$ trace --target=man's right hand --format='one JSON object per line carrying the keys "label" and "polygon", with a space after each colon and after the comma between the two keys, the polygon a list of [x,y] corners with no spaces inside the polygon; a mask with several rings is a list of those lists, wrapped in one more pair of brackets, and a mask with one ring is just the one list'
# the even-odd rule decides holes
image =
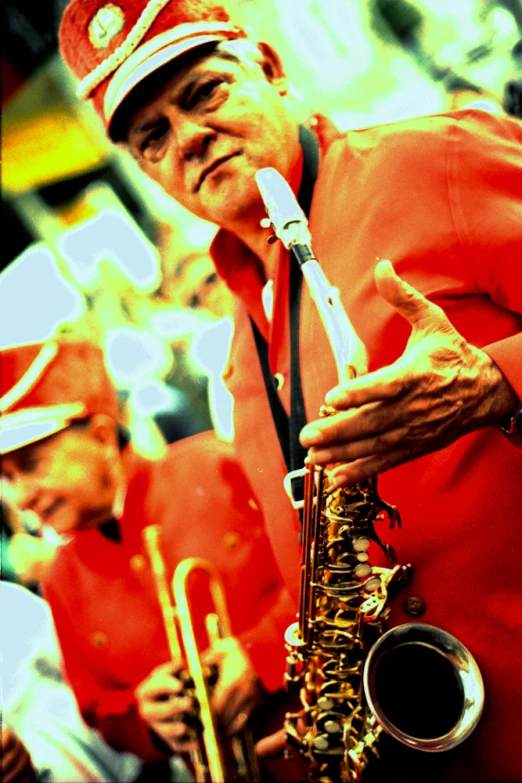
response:
{"label": "man's right hand", "polygon": [[149,726],[173,751],[187,753],[199,747],[197,741],[190,738],[190,731],[184,720],[186,713],[194,708],[193,699],[182,695],[183,686],[180,680],[175,676],[184,666],[179,662],[169,662],[156,667],[150,674],[136,689],[135,693],[139,713]]}
{"label": "man's right hand", "polygon": [[4,783],[33,783],[36,779],[36,774],[28,751],[20,739],[14,734],[10,728],[2,725],[1,734],[1,778]]}

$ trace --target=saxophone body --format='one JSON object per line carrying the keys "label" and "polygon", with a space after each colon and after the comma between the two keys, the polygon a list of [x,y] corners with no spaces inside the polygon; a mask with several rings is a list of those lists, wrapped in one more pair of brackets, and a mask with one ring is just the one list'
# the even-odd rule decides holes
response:
{"label": "saxophone body", "polygon": [[[379,497],[376,477],[347,488],[334,488],[329,482],[327,469],[307,462],[304,468],[287,474],[285,488],[294,508],[302,510],[302,555],[298,620],[286,630],[287,663],[286,682],[288,689],[299,694],[302,709],[285,717],[287,744],[299,751],[307,769],[308,779],[320,783],[356,783],[364,779],[364,772],[380,754],[380,741],[383,731],[402,744],[425,752],[440,752],[456,746],[470,735],[481,717],[484,699],[482,677],[473,656],[461,642],[441,628],[414,622],[386,630],[393,597],[411,577],[412,565],[396,565],[394,549],[381,539],[377,525],[401,526],[398,510]],[[288,184],[275,169],[263,169],[255,175],[274,233],[298,262],[322,321],[335,359],[340,384],[366,372],[366,352],[342,306],[338,289],[330,285],[313,253],[308,222]],[[390,567],[373,566],[369,559],[377,546],[387,558]],[[292,480],[304,476],[304,500],[294,501]],[[319,416],[336,415],[334,410],[323,406]]]}
{"label": "saxophone body", "polygon": [[[307,465],[304,472],[305,477],[300,603],[298,621],[288,629],[285,640],[288,651],[286,681],[290,692],[298,690],[302,707],[300,712],[287,714],[285,726],[288,744],[299,750],[307,766],[309,781],[358,781],[373,755],[378,755],[378,741],[382,728],[364,701],[363,674],[368,652],[381,635],[390,612],[389,592],[398,589],[409,576],[410,566],[393,566],[394,556],[392,548],[381,540],[375,528],[377,522],[387,522],[392,527],[401,522],[397,510],[380,499],[374,480],[347,488],[331,488],[323,468]],[[378,568],[371,565],[369,550],[372,541],[381,546],[390,562],[390,568]]]}

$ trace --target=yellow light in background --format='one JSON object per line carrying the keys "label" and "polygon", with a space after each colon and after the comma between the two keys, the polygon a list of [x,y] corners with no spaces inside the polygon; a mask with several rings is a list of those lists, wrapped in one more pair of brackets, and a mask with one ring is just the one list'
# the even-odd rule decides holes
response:
{"label": "yellow light in background", "polygon": [[3,186],[7,195],[14,195],[75,176],[103,165],[106,160],[106,155],[94,141],[67,106],[55,106],[41,113],[5,121],[3,129]]}

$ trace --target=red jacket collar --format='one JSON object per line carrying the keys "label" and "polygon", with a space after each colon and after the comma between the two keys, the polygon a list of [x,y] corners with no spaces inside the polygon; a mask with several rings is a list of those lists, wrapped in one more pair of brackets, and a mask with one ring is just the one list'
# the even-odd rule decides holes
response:
{"label": "red jacket collar", "polygon": [[[265,282],[261,261],[238,237],[226,230],[220,228],[211,246],[210,252],[218,273],[231,291],[241,299],[262,333],[267,337],[269,332],[269,327],[261,299],[261,292]],[[330,144],[342,135],[332,122],[322,115],[317,115],[313,120],[312,127],[319,141],[321,159]],[[303,158],[301,150],[290,177],[290,184],[294,193],[297,194],[301,183]]]}

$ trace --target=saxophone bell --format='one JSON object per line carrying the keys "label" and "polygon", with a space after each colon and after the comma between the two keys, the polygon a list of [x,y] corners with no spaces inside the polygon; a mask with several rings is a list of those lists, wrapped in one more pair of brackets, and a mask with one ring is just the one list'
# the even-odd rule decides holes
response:
{"label": "saxophone bell", "polygon": [[409,623],[392,628],[382,635],[369,651],[364,667],[363,679],[365,696],[368,706],[384,730],[396,740],[415,749],[428,752],[442,752],[457,746],[471,734],[481,717],[484,701],[484,685],[478,665],[469,650],[455,637],[441,628],[421,623]]}

